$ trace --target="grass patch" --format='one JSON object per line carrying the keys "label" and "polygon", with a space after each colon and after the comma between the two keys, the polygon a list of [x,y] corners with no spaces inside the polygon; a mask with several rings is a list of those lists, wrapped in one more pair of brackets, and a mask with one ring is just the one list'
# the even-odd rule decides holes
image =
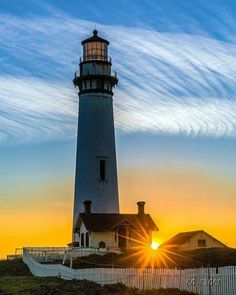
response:
{"label": "grass patch", "polygon": [[50,295],[54,294],[63,295],[65,294],[70,295],[190,295],[190,294],[194,295],[196,293],[190,293],[186,291],[181,291],[177,289],[169,289],[147,290],[139,290],[135,288],[130,288],[120,283],[111,285],[106,285],[102,286],[99,284],[89,281],[84,280],[80,281],[65,281],[60,279],[54,278],[40,278],[25,276],[6,276],[1,278],[0,279],[0,294],[9,295],[17,294],[22,295]]}
{"label": "grass patch", "polygon": [[[70,281],[66,281],[61,279],[49,277],[43,278],[32,276],[26,266],[21,259],[7,261],[9,260],[0,261],[0,295],[51,295],[55,294],[62,295],[112,295],[186,295],[195,294],[185,291],[181,291],[177,289],[169,289],[147,290],[139,290],[135,288],[130,288],[120,283],[111,285],[106,285],[102,286],[94,282],[84,280],[80,281],[76,280]],[[109,256],[105,258],[109,261]]]}
{"label": "grass patch", "polygon": [[21,259],[15,259],[13,260],[0,260],[0,277],[3,276],[19,276],[17,275],[24,276],[30,276],[31,274],[28,268]]}
{"label": "grass patch", "polygon": [[4,277],[0,277],[0,294],[17,294],[26,295],[33,294],[38,290],[40,289],[43,284],[48,284],[56,282],[59,279],[49,278],[41,278],[30,276],[2,276]]}

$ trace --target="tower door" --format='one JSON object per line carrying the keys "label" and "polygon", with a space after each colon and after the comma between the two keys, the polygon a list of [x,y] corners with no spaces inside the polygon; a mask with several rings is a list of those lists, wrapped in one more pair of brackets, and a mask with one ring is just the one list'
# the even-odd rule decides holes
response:
{"label": "tower door", "polygon": [[127,247],[127,231],[125,226],[120,226],[118,232],[118,245],[120,249],[125,250]]}

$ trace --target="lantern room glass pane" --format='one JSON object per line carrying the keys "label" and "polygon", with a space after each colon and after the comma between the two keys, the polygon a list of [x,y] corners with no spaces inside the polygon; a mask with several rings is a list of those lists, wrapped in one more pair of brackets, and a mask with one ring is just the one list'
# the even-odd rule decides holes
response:
{"label": "lantern room glass pane", "polygon": [[106,60],[107,62],[107,44],[103,42],[97,41],[93,41],[84,44],[84,59],[85,61],[90,60]]}

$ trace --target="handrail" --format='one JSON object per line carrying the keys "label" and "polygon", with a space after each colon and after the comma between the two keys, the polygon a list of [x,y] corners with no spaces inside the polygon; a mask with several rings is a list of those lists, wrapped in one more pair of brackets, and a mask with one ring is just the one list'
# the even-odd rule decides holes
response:
{"label": "handrail", "polygon": [[[106,76],[106,75],[98,73],[94,74],[96,73],[91,73],[88,71],[87,73],[82,76],[88,76],[92,75],[99,76]],[[118,74],[117,76],[117,71],[111,71],[111,74],[107,76],[109,76],[117,78]],[[74,73],[74,78],[80,77],[80,70],[76,70]]]}
{"label": "handrail", "polygon": [[96,62],[97,60],[100,61],[98,60],[102,61],[106,61],[111,63],[112,62],[112,58],[109,56],[99,55],[95,54],[97,55],[91,55],[84,57],[86,56],[81,56],[80,58],[80,62],[91,61],[95,60]]}

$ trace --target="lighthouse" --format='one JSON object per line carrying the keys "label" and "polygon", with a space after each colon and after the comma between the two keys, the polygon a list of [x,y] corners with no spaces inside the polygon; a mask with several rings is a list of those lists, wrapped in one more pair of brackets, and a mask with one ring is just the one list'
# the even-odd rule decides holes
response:
{"label": "lighthouse", "polygon": [[79,112],[77,142],[76,167],[74,202],[74,213],[73,222],[74,226],[79,215],[84,209],[84,201],[89,200],[93,203],[93,213],[119,213],[118,185],[117,176],[116,154],[114,124],[113,107],[113,91],[118,82],[117,76],[112,74],[112,64],[111,59],[108,54],[109,41],[98,36],[98,31],[94,29],[92,37],[82,41],[83,51],[83,55],[80,60],[80,67],[78,72],[76,72],[73,82],[78,89],[79,101]]}

